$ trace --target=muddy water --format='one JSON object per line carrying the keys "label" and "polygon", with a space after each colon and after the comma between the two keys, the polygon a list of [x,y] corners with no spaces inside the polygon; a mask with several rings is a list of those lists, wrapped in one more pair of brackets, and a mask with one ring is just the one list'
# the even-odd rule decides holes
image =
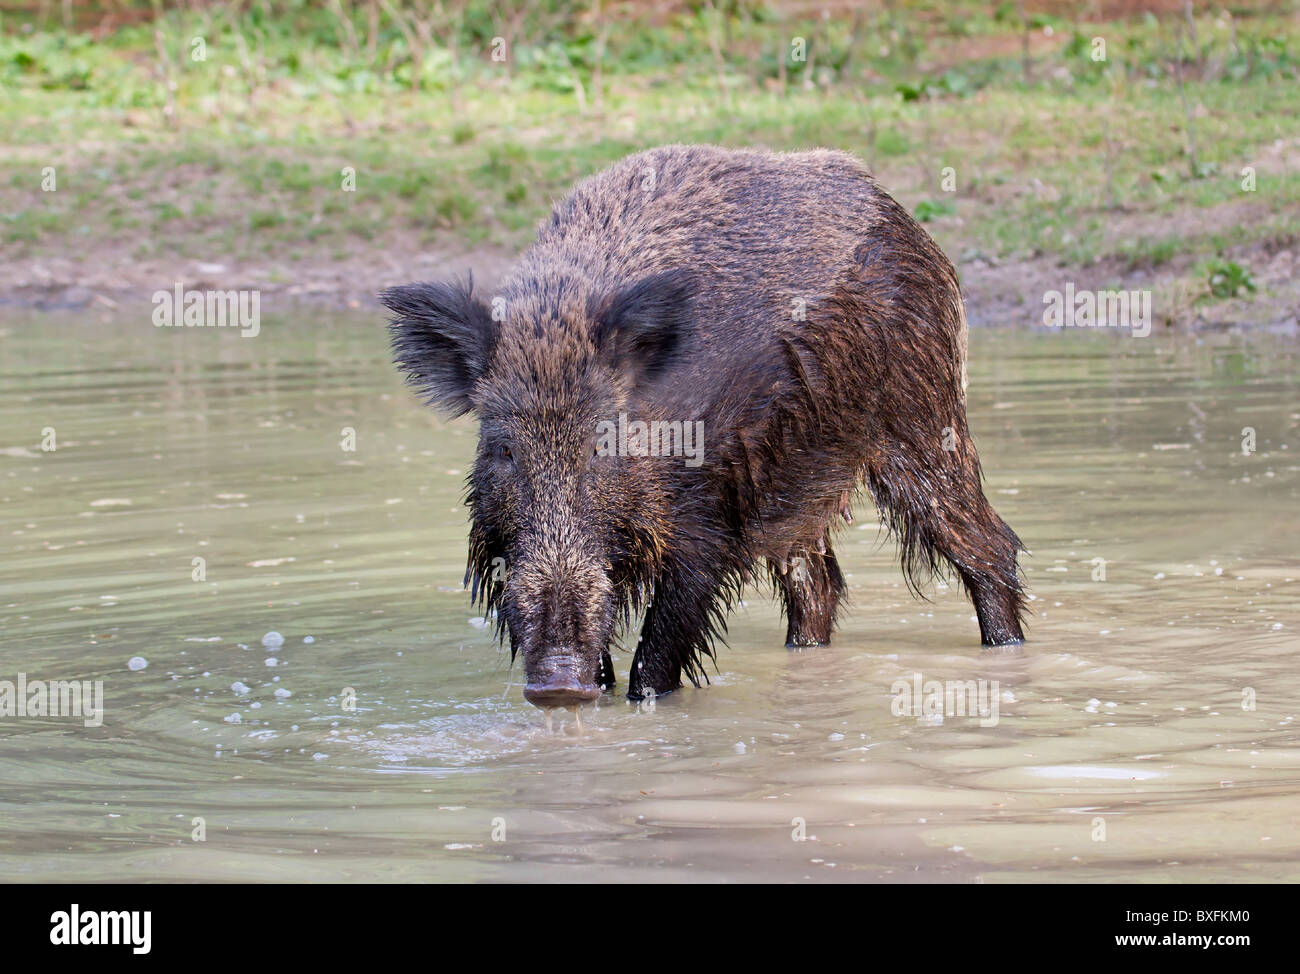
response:
{"label": "muddy water", "polygon": [[[972,340],[971,419],[985,461],[990,496],[1033,551],[1025,567],[1035,597],[1029,643],[1020,654],[981,654],[971,608],[958,591],[940,587],[929,604],[910,598],[868,507],[840,543],[854,601],[835,646],[792,654],[767,593],[750,592],[712,682],[639,708],[616,697],[546,727],[461,590],[465,529],[458,493],[475,439],[469,423],[441,424],[411,401],[386,364],[382,332],[372,319],[266,318],[256,339],[215,331],[159,332],[146,323],[12,315],[0,320],[0,679],[103,681],[104,721],[28,716],[0,718],[0,876],[18,880],[546,880],[1103,881],[1300,880],[1300,527],[1300,417],[1295,348],[1274,338],[1126,339],[1109,334],[977,333]],[[928,681],[975,681],[986,715],[965,716],[927,692]],[[615,654],[624,686],[630,654]]]}

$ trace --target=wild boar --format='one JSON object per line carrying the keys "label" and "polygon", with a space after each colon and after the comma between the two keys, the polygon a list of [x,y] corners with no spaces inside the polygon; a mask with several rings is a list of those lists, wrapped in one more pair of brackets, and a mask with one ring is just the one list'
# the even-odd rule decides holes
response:
{"label": "wild boar", "polygon": [[965,413],[967,327],[955,269],[923,228],[848,153],[826,150],[786,153],[675,145],[638,153],[581,182],[557,205],[511,273],[486,301],[468,282],[411,284],[386,290],[394,358],[423,399],[453,416],[474,412],[481,436],[465,499],[471,516],[467,585],[524,662],[526,699],[542,707],[577,705],[615,686],[609,646],[617,631],[645,613],[629,676],[629,698],[672,692],[685,677],[698,687],[744,585],[767,572],[783,604],[789,647],[828,643],[845,584],[831,541],[864,487],[901,545],[903,568],[912,587],[937,570],[953,569],[974,603],[985,645],[1020,642],[1025,600],[1017,559],[1021,541],[988,503]]}

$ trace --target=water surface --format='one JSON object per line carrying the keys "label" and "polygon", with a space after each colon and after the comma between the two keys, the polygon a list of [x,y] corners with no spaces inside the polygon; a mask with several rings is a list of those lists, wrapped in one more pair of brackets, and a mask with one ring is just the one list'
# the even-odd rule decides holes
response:
{"label": "water surface", "polygon": [[[1032,550],[1024,565],[1036,601],[1023,653],[982,654],[971,605],[952,587],[914,601],[868,505],[839,544],[853,602],[834,646],[792,653],[769,593],[750,591],[709,687],[673,693],[648,710],[612,696],[548,729],[462,590],[466,525],[459,492],[476,440],[472,422],[441,423],[413,400],[390,369],[377,316],[266,315],[257,339],[222,330],[154,330],[146,317],[6,316],[0,323],[0,678],[103,680],[106,712],[98,728],[70,718],[0,719],[0,875],[15,881],[867,880],[871,881],[1300,881],[1300,679],[1299,403],[1295,348],[1273,337],[1128,338],[1099,332],[973,334],[970,415],[994,503]],[[979,681],[996,695],[997,718],[897,714],[892,687],[921,680]],[[615,653],[623,687],[630,653]]]}

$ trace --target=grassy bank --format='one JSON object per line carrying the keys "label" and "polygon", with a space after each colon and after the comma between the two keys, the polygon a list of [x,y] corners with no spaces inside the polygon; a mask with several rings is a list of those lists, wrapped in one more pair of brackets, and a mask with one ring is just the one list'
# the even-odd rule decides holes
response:
{"label": "grassy bank", "polygon": [[1109,274],[1168,267],[1185,283],[1189,304],[1219,300],[1209,280],[1234,263],[1252,284],[1260,261],[1294,244],[1299,209],[1300,21],[1291,2],[1228,11],[1204,5],[1137,14],[1093,4],[1092,19],[1012,4],[901,4],[802,16],[799,7],[728,3],[635,5],[384,2],[208,4],[177,12],[127,4],[75,7],[67,27],[55,3],[0,14],[0,130],[0,253],[15,288],[32,266],[115,266],[126,281],[136,266],[189,260],[267,266],[270,277],[292,280],[303,267],[401,265],[408,254],[511,253],[570,182],[629,152],[670,140],[786,148],[830,144],[859,154],[962,265],[1038,261],[1073,267],[1103,266]]}

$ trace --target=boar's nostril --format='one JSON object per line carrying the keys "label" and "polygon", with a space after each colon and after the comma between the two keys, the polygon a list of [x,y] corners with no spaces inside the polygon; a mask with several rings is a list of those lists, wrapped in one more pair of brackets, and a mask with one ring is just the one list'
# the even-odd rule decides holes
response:
{"label": "boar's nostril", "polygon": [[573,706],[596,699],[602,692],[594,681],[583,677],[578,662],[562,657],[558,659],[551,657],[542,661],[535,671],[529,674],[530,679],[524,689],[525,699],[536,706],[545,708]]}

